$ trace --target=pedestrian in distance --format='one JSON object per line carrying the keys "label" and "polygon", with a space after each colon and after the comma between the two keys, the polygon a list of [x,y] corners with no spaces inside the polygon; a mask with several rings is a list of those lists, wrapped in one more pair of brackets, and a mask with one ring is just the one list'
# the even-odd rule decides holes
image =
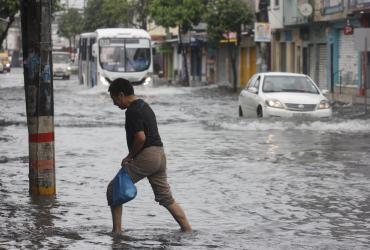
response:
{"label": "pedestrian in distance", "polygon": [[[190,233],[192,229],[182,208],[174,199],[171,193],[169,185],[167,181],[166,158],[161,139],[158,130],[156,118],[155,114],[151,108],[146,102],[135,95],[133,87],[130,82],[121,78],[119,78],[111,82],[108,90],[113,101],[113,104],[125,111],[125,125],[127,145],[129,151],[127,156],[123,158],[121,166],[126,169],[133,181],[135,183],[144,178],[148,179],[154,193],[156,201],[167,209],[180,226],[182,231]],[[108,185],[107,192],[107,196],[108,204],[111,208],[113,224],[113,233],[121,233],[122,205],[118,206],[112,206],[112,182]]]}

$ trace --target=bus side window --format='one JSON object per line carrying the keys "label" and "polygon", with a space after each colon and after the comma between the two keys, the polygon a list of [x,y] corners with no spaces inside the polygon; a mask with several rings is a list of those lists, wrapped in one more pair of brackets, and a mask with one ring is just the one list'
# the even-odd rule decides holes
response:
{"label": "bus side window", "polygon": [[93,45],[95,42],[95,38],[91,38],[93,39],[90,39],[89,44],[89,59],[90,61],[94,61],[93,52],[92,54]]}
{"label": "bus side window", "polygon": [[81,56],[83,61],[86,61],[87,57],[87,39],[85,38],[83,38],[82,43],[82,56]]}

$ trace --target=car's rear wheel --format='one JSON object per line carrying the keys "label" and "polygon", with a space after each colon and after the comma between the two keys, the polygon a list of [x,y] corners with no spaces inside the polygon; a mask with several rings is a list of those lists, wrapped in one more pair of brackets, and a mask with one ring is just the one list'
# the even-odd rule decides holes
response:
{"label": "car's rear wheel", "polygon": [[262,118],[263,116],[263,111],[262,106],[258,106],[257,111],[257,117]]}
{"label": "car's rear wheel", "polygon": [[243,116],[243,112],[241,106],[239,106],[239,110],[238,114],[239,112],[239,117],[242,117]]}

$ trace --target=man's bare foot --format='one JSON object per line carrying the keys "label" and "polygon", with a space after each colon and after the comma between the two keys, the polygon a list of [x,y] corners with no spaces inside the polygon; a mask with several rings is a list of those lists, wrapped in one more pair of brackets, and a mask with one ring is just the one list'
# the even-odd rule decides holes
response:
{"label": "man's bare foot", "polygon": [[124,233],[123,232],[122,230],[112,230],[110,234],[111,234],[111,236],[115,237],[119,237],[120,236]]}
{"label": "man's bare foot", "polygon": [[169,211],[180,226],[182,232],[191,232],[192,230],[192,229],[181,206],[178,203],[174,202],[170,205],[166,206],[166,207]]}
{"label": "man's bare foot", "polygon": [[181,229],[182,232],[187,233],[191,233],[192,232],[192,228],[191,227],[187,228],[183,227]]}

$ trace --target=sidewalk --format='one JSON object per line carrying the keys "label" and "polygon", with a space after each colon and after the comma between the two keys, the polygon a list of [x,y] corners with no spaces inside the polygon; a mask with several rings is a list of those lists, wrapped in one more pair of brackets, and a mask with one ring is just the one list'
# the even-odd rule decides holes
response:
{"label": "sidewalk", "polygon": [[369,119],[370,117],[370,107],[368,104],[368,107],[366,111],[364,105],[353,104],[349,104],[337,102],[334,102],[332,108],[333,106],[333,112],[340,116],[338,117],[351,118],[358,118]]}
{"label": "sidewalk", "polygon": [[[159,75],[153,75],[154,86],[161,86],[165,85],[178,86],[184,86],[181,82],[174,80],[169,80],[165,78],[161,78],[157,76]],[[197,81],[193,80],[190,80],[189,85],[189,87],[196,87],[210,85],[206,82]]]}

